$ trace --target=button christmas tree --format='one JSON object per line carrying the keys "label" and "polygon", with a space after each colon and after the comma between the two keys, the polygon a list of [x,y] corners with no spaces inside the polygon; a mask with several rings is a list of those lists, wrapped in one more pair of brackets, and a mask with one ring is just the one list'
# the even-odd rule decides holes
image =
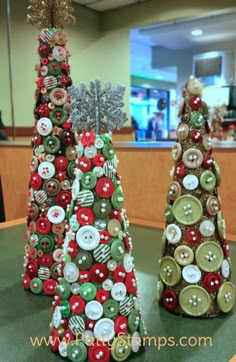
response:
{"label": "button christmas tree", "polygon": [[32,141],[33,154],[30,166],[29,197],[27,220],[28,227],[25,236],[27,241],[24,252],[24,266],[25,272],[23,276],[24,288],[35,294],[44,293],[48,295],[54,295],[58,277],[62,274],[61,263],[62,245],[68,225],[68,216],[66,212],[67,205],[72,201],[71,188],[72,182],[75,177],[74,173],[76,154],[75,141],[75,133],[72,129],[72,125],[69,121],[70,99],[67,89],[72,83],[68,61],[69,53],[66,48],[67,36],[62,29],[64,24],[70,23],[73,18],[71,14],[72,10],[69,5],[70,1],[50,0],[39,1],[31,0],[28,9],[28,21],[40,28],[38,39],[38,53],[40,57],[40,61],[36,68],[38,75],[35,99],[34,115],[35,119],[34,134]]}
{"label": "button christmas tree", "polygon": [[132,352],[137,352],[145,332],[142,319],[132,253],[132,240],[127,229],[129,225],[124,207],[124,199],[120,176],[117,170],[118,162],[110,131],[115,128],[120,128],[126,119],[126,115],[122,112],[124,87],[119,85],[113,88],[108,82],[103,90],[100,81],[96,79],[91,81],[89,90],[82,83],[78,89],[73,86],[69,88],[72,109],[71,118],[73,125],[81,131],[77,147],[78,157],[75,172],[76,177],[72,186],[72,199],[68,209],[70,229],[66,233],[64,245],[64,254],[60,257],[63,264],[63,277],[59,278],[54,304],[54,311],[51,325],[52,350],[67,358],[71,361],[98,361],[106,362],[111,360],[122,361],[126,360]]}
{"label": "button christmas tree", "polygon": [[173,179],[169,185],[167,195],[168,204],[165,211],[166,225],[163,236],[162,254],[159,264],[159,279],[157,285],[157,297],[160,303],[168,310],[177,314],[199,317],[212,317],[232,311],[235,299],[235,288],[231,281],[231,266],[229,254],[229,246],[226,240],[226,227],[220,198],[218,194],[218,188],[221,182],[220,169],[212,155],[212,143],[207,122],[208,118],[208,108],[201,97],[203,84],[192,75],[186,85],[186,94],[180,108],[181,121],[177,129],[177,140],[172,149],[172,157],[174,162]]}

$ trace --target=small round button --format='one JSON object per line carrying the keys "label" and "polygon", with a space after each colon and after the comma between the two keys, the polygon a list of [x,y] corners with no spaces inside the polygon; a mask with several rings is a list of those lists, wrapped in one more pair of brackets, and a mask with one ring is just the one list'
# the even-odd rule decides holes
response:
{"label": "small round button", "polygon": [[202,164],[203,160],[203,156],[200,150],[199,150],[195,148],[190,148],[184,152],[182,157],[184,165],[188,168],[191,169],[195,169],[199,167]]}
{"label": "small round button", "polygon": [[43,144],[45,151],[49,154],[56,154],[59,150],[61,146],[60,141],[56,136],[49,136],[44,139]]}
{"label": "small round button", "polygon": [[217,226],[219,235],[222,240],[224,240],[226,237],[226,226],[225,219],[224,219],[222,211],[219,211],[217,214]]}
{"label": "small round button", "polygon": [[174,244],[178,243],[181,239],[182,235],[181,229],[175,224],[169,224],[166,229],[166,230],[165,234],[167,239],[170,244]]}
{"label": "small round button", "polygon": [[228,278],[230,274],[230,267],[229,263],[227,259],[224,259],[221,266],[221,273],[224,278]]}
{"label": "small round button", "polygon": [[180,184],[176,181],[172,181],[169,185],[168,190],[168,198],[172,201],[176,200],[181,194],[181,188]]}
{"label": "small round button", "polygon": [[169,289],[166,289],[163,294],[163,304],[165,307],[167,309],[171,311],[175,310],[178,304],[178,299],[176,294],[173,290]]}
{"label": "small round button", "polygon": [[78,254],[76,256],[74,260],[74,261],[77,265],[80,271],[81,270],[87,270],[91,267],[93,260],[92,256],[89,252],[84,250],[80,250]]}
{"label": "small round button", "polygon": [[87,317],[93,320],[97,320],[101,318],[103,314],[103,308],[102,304],[96,301],[91,301],[87,303],[85,309],[85,313]]}
{"label": "small round button", "polygon": [[95,145],[97,149],[102,149],[104,146],[104,142],[101,137],[97,136],[96,137],[94,142],[94,146]]}
{"label": "small round button", "polygon": [[[66,90],[62,88],[55,88],[53,89],[52,89],[49,95],[50,100],[52,101],[54,105],[58,106],[62,106],[66,103],[68,95],[67,94]],[[51,63],[51,67],[53,67],[53,65],[55,65],[54,70],[57,66],[59,70],[58,63]]]}
{"label": "small round button", "polygon": [[[194,96],[190,98],[189,103],[190,107],[194,110],[197,110],[201,108],[203,104],[203,103],[200,97],[198,96]],[[203,125],[202,122],[201,118],[202,114],[197,112],[194,112],[190,115],[192,116],[196,116],[192,118],[196,119],[195,120],[195,122],[193,122],[194,126],[197,127],[196,124],[197,124],[200,129],[200,125]]]}
{"label": "small round button", "polygon": [[178,127],[176,132],[177,136],[177,137],[179,140],[180,141],[185,141],[189,134],[189,128],[187,124],[181,123]]}
{"label": "small round button", "polygon": [[184,288],[183,288],[179,296],[179,302],[181,307],[185,313],[191,316],[197,317],[202,315],[204,314],[209,310],[210,306],[210,297],[206,290],[199,286],[188,286]]}
{"label": "small round button", "polygon": [[179,265],[184,266],[191,264],[194,258],[194,254],[191,248],[187,246],[183,245],[181,245],[177,247],[174,252],[174,256],[176,260]]}
{"label": "small round button", "polygon": [[100,361],[101,362],[108,362],[110,359],[111,352],[108,346],[102,342],[98,342],[98,341],[89,346],[88,353],[88,355],[89,361],[94,362]]}
{"label": "small round button", "polygon": [[184,240],[187,241],[188,244],[193,245],[199,244],[201,241],[201,234],[197,228],[190,228],[186,230],[184,234]]}
{"label": "small round button", "polygon": [[210,169],[212,166],[212,161],[213,163],[211,156],[209,155],[205,155],[203,159],[203,167],[206,169]]}
{"label": "small round button", "polygon": [[119,233],[121,229],[121,223],[116,219],[111,219],[108,223],[107,229],[108,227],[108,232],[113,236],[117,236]]}
{"label": "small round button", "polygon": [[115,283],[112,288],[111,293],[112,298],[117,301],[120,301],[124,299],[126,295],[127,291],[125,284],[121,282],[117,283]]}
{"label": "small round button", "polygon": [[222,312],[227,313],[233,308],[235,301],[235,289],[234,285],[230,282],[226,282],[222,284],[218,292],[217,297],[217,303],[219,308]]}
{"label": "small round button", "polygon": [[95,249],[98,245],[100,240],[100,235],[98,231],[95,227],[89,225],[87,226],[82,226],[78,231],[76,235],[76,240],[78,244],[82,249],[87,250],[91,250]]}
{"label": "small round button", "polygon": [[191,140],[195,143],[198,143],[202,141],[202,136],[200,132],[201,131],[195,130],[191,132],[190,136]]}
{"label": "small round button", "polygon": [[192,265],[190,265],[185,266],[182,270],[182,274],[183,278],[187,283],[194,284],[199,282],[201,278],[201,272],[198,266],[190,264]]}
{"label": "small round button", "polygon": [[128,336],[124,335],[116,337],[112,343],[111,350],[111,354],[114,360],[117,361],[122,361],[126,360],[129,356],[131,352],[131,348]]}
{"label": "small round button", "polygon": [[100,246],[99,244],[93,252],[93,255],[95,260],[100,263],[107,263],[108,261],[111,257],[111,253],[110,246],[105,244],[101,244]]}
{"label": "small round button", "polygon": [[108,199],[102,199],[95,201],[95,203],[93,205],[93,210],[96,217],[100,219],[106,219],[109,215],[112,209],[111,203],[110,203]]}
{"label": "small round button", "polygon": [[221,283],[222,283],[220,275],[216,272],[212,272],[205,275],[203,282],[204,287],[209,293],[213,293],[217,292],[220,287]]}
{"label": "small round button", "polygon": [[222,263],[223,259],[223,252],[221,248],[216,242],[212,241],[207,241],[198,246],[198,247],[195,254],[196,261],[199,267],[203,270],[207,272],[210,272],[215,271],[219,269]]}
{"label": "small round button", "polygon": [[78,222],[81,226],[90,225],[94,222],[94,216],[93,211],[89,208],[80,208],[76,213],[76,217]]}
{"label": "small round button", "polygon": [[210,151],[212,147],[212,139],[208,134],[204,134],[206,135],[203,135],[202,143],[204,148],[206,151]]}
{"label": "small round button", "polygon": [[184,225],[191,225],[196,223],[202,216],[203,212],[203,208],[201,202],[196,197],[189,195],[184,195],[175,200],[174,204],[173,205],[173,213],[175,217],[178,222]]}
{"label": "small round button", "polygon": [[175,219],[173,212],[173,208],[172,205],[168,205],[166,208],[165,212],[166,222],[169,223],[173,223]]}
{"label": "small round button", "polygon": [[85,173],[84,173],[81,179],[81,183],[84,189],[88,189],[90,190],[94,188],[96,184],[97,180],[97,179],[96,175],[92,172],[87,172]]}
{"label": "small round button", "polygon": [[112,196],[115,189],[114,183],[113,182],[110,178],[104,177],[102,177],[97,181],[95,189],[97,194],[102,198],[108,198]]}
{"label": "small round button", "polygon": [[215,231],[215,226],[212,222],[208,220],[204,220],[204,221],[200,223],[199,231],[200,229],[200,231],[203,236],[208,237],[213,235]]}
{"label": "small round button", "polygon": [[33,278],[30,282],[30,289],[33,294],[40,294],[42,292],[43,288],[43,283],[41,279],[34,277],[36,278]]}
{"label": "small round button", "polygon": [[49,118],[43,117],[38,120],[37,125],[36,127],[39,134],[43,136],[46,136],[50,134],[52,130],[53,125]]}
{"label": "small round button", "polygon": [[174,175],[178,178],[183,179],[186,174],[186,169],[184,164],[182,163],[181,163],[177,165],[176,166],[174,170]]}
{"label": "small round button", "polygon": [[180,143],[175,143],[172,148],[172,158],[174,161],[178,161],[181,158],[182,154],[182,148]]}
{"label": "small round button", "polygon": [[86,282],[80,286],[80,296],[86,301],[90,301],[94,299],[96,295],[97,291],[97,290],[94,284],[90,283],[91,282]]}
{"label": "small round button", "polygon": [[57,179],[53,178],[51,179],[49,179],[44,182],[43,188],[47,195],[52,196],[56,196],[60,190],[61,186],[60,187],[60,183]]}
{"label": "small round button", "polygon": [[111,198],[111,200],[112,204],[115,209],[120,210],[123,208],[124,204],[124,199],[122,190],[119,186],[114,192]]}
{"label": "small round button", "polygon": [[97,154],[97,150],[95,146],[93,145],[91,145],[84,148],[84,153],[85,157],[87,157],[91,159],[95,157],[94,156]]}
{"label": "small round button", "polygon": [[211,191],[215,188],[216,184],[216,180],[215,176],[212,171],[207,170],[203,172],[200,177],[200,184],[203,189],[207,191]]}
{"label": "small round button", "polygon": [[213,196],[209,196],[206,202],[206,208],[209,215],[214,216],[217,214],[220,208],[219,202],[217,198],[218,197]]}
{"label": "small round button", "polygon": [[65,212],[63,208],[59,206],[55,205],[56,206],[53,206],[48,209],[47,216],[49,221],[54,224],[60,224],[63,220],[64,222],[65,216]]}
{"label": "small round button", "polygon": [[198,129],[202,127],[205,123],[205,122],[204,118],[202,114],[198,112],[195,112],[191,114],[190,119],[191,124],[196,128],[198,128]]}
{"label": "small round button", "polygon": [[132,296],[128,296],[130,297],[125,297],[124,299],[120,301],[119,310],[121,315],[127,316],[131,313],[134,308],[134,301]]}
{"label": "small round button", "polygon": [[81,190],[78,194],[76,203],[82,207],[91,207],[94,202],[94,197],[93,193],[89,190]]}
{"label": "small round button", "polygon": [[160,261],[160,276],[162,280],[165,284],[169,286],[173,286],[177,284],[180,281],[181,277],[181,271],[180,266],[176,263],[175,259],[169,256],[165,256],[167,257],[163,257]]}
{"label": "small round button", "polygon": [[[70,316],[68,324],[69,328],[74,335],[78,335],[79,333],[83,333],[85,330],[85,325],[84,321],[82,317],[77,315]],[[68,358],[69,356],[69,351],[70,353],[69,346],[70,346],[72,342],[71,341],[68,345]],[[77,341],[76,344],[77,347],[80,342]],[[83,345],[84,347],[86,346],[84,345]],[[85,349],[86,351],[86,348]],[[73,362],[73,359],[72,360]]]}
{"label": "small round button", "polygon": [[106,158],[106,159],[110,160],[114,158],[115,153],[114,151],[114,147],[109,143],[107,143],[107,145],[106,143],[102,149],[102,152]]}
{"label": "small round button", "polygon": [[186,175],[183,179],[183,185],[185,188],[185,189],[189,190],[193,190],[197,188],[199,183],[198,178],[194,175]]}
{"label": "small round button", "polygon": [[45,161],[41,163],[38,168],[38,172],[41,178],[42,177],[44,179],[48,179],[53,177],[55,174],[55,168],[53,164],[47,161]]}
{"label": "small round button", "polygon": [[64,277],[68,282],[72,283],[77,281],[78,279],[79,274],[79,270],[75,264],[71,262],[65,264],[63,272],[64,273]]}

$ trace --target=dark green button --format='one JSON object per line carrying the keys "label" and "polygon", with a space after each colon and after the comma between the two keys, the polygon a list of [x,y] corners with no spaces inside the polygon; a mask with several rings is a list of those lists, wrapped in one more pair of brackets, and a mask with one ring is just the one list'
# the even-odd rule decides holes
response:
{"label": "dark green button", "polygon": [[61,67],[59,63],[60,62],[58,62],[55,60],[51,61],[50,61],[47,66],[48,66],[49,75],[50,74],[54,76],[58,75],[58,73],[59,75],[61,71]]}
{"label": "dark green button", "polygon": [[97,180],[97,179],[96,175],[92,172],[87,172],[85,173],[84,173],[81,179],[81,183],[84,189],[88,189],[90,190],[94,188],[96,184]]}
{"label": "dark green button", "polygon": [[39,249],[43,251],[43,253],[50,253],[54,248],[54,244],[55,244],[52,236],[48,235],[45,235],[41,237],[40,236],[38,245]]}
{"label": "dark green button", "polygon": [[108,299],[103,305],[103,313],[106,318],[109,318],[114,319],[118,316],[119,310],[119,306],[118,302],[112,299]]}
{"label": "dark green button", "polygon": [[59,107],[55,107],[50,113],[50,119],[53,123],[54,124],[59,126],[63,124],[66,120],[67,118],[67,114],[65,110],[63,108]]}
{"label": "dark green button", "polygon": [[107,158],[106,159],[110,160],[114,158],[115,153],[114,148],[110,143],[106,143],[108,144],[105,144],[102,150],[103,155]]}
{"label": "dark green button", "polygon": [[43,142],[44,148],[46,152],[46,153],[51,154],[55,154],[59,151],[61,144],[59,139],[55,136],[49,136],[45,138]]}
{"label": "dark green button", "polygon": [[106,199],[102,199],[97,201],[96,201],[93,206],[93,211],[96,217],[100,219],[106,219],[109,215],[112,209],[111,203]]}
{"label": "dark green button", "polygon": [[200,177],[200,184],[203,189],[207,191],[211,191],[215,188],[216,184],[216,180],[215,176],[212,171],[207,170],[202,173]]}
{"label": "dark green button", "polygon": [[87,251],[83,250],[81,250],[76,256],[74,260],[75,265],[76,264],[79,269],[84,270],[88,270],[91,266],[93,262],[93,258],[91,254]]}
{"label": "dark green button", "polygon": [[105,264],[106,263],[111,259],[111,250],[109,245],[105,244],[100,244],[93,252],[94,259],[98,262],[101,263]]}
{"label": "dark green button", "polygon": [[75,176],[74,171],[77,167],[76,162],[74,161],[70,161],[72,162],[69,162],[67,169],[67,174],[70,179],[75,179]]}
{"label": "dark green button", "polygon": [[112,242],[111,249],[111,253],[112,259],[116,260],[117,262],[121,262],[123,260],[125,252],[124,244],[121,240],[117,239],[116,239]]}
{"label": "dark green button", "polygon": [[86,301],[90,301],[94,299],[96,295],[97,291],[97,290],[94,284],[88,282],[83,284],[82,284],[80,288],[80,296]]}
{"label": "dark green button", "polygon": [[62,278],[59,283],[56,287],[56,289],[61,297],[61,298],[66,300],[69,299],[71,293],[70,284],[65,278]]}
{"label": "dark green button", "polygon": [[109,143],[111,139],[111,137],[107,134],[103,134],[99,136],[103,141],[105,143]]}
{"label": "dark green button", "polygon": [[124,199],[122,191],[120,187],[118,187],[114,192],[111,198],[111,201],[114,208],[118,210],[122,209],[124,204]]}
{"label": "dark green button", "polygon": [[83,342],[78,342],[78,340],[77,340],[69,342],[67,348],[67,356],[70,361],[75,362],[82,362],[86,361],[87,357],[87,348]]}
{"label": "dark green button", "polygon": [[129,313],[128,319],[129,329],[130,329],[132,333],[136,331],[137,330],[139,326],[140,318],[138,313],[134,308],[130,314]]}
{"label": "dark green button", "polygon": [[195,128],[201,128],[205,123],[205,122],[204,118],[202,114],[198,112],[193,112],[191,115],[190,120],[192,124]]}
{"label": "dark green button", "polygon": [[63,318],[67,318],[69,316],[70,312],[70,308],[69,304],[67,300],[62,300],[60,303],[60,308],[61,314]]}
{"label": "dark green button", "polygon": [[174,222],[175,218],[173,213],[173,209],[172,205],[168,205],[166,208],[165,212],[166,222],[169,223],[170,223]]}
{"label": "dark green button", "polygon": [[43,284],[42,280],[41,280],[38,278],[33,278],[30,282],[30,288],[31,292],[35,294],[39,294],[41,293],[43,288]]}

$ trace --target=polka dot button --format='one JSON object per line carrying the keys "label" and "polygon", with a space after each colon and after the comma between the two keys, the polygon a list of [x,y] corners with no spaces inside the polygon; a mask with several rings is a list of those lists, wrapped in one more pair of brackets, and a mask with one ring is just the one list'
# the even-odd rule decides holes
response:
{"label": "polka dot button", "polygon": [[189,134],[189,129],[188,125],[187,125],[183,123],[179,125],[176,132],[177,136],[177,137],[179,140],[180,141],[185,141]]}
{"label": "polka dot button", "polygon": [[219,269],[222,263],[223,259],[223,252],[220,246],[215,242],[207,241],[209,242],[205,242],[198,246],[198,247],[195,254],[196,261],[198,266],[203,270],[207,272],[210,272],[215,271]]}
{"label": "polka dot button", "polygon": [[202,217],[203,211],[202,205],[200,201],[196,197],[189,195],[185,195],[180,197],[176,200],[175,201],[173,205],[173,212],[175,217],[177,221],[184,225],[190,225],[194,224]]}
{"label": "polka dot button", "polygon": [[226,226],[225,219],[224,219],[222,211],[219,211],[217,214],[217,226],[219,235],[221,239],[225,239],[226,237]]}
{"label": "polka dot button", "polygon": [[198,186],[199,182],[197,177],[194,175],[188,175],[183,178],[183,187],[184,185],[185,189],[190,190],[195,190]]}
{"label": "polka dot button", "polygon": [[181,229],[175,224],[169,224],[166,229],[165,234],[165,235],[167,239],[170,244],[174,244],[178,243],[181,239],[182,235]]}
{"label": "polka dot button", "polygon": [[235,302],[235,289],[234,285],[230,282],[226,282],[222,284],[218,292],[217,297],[217,303],[220,310],[225,313],[229,312],[233,307]]}
{"label": "polka dot button", "polygon": [[182,270],[182,275],[184,280],[188,283],[193,284],[198,283],[201,278],[201,272],[198,266],[190,264],[192,265],[190,265],[185,266]]}
{"label": "polka dot button", "polygon": [[185,313],[191,316],[197,317],[202,315],[204,314],[209,310],[210,306],[210,297],[208,293],[202,287],[198,286],[186,286],[180,293],[179,298],[179,302],[181,307]]}
{"label": "polka dot button", "polygon": [[182,148],[180,143],[175,143],[172,148],[172,158],[174,161],[178,161],[181,157],[182,153]]}
{"label": "polka dot button", "polygon": [[163,257],[160,261],[160,276],[162,280],[165,284],[169,286],[173,286],[177,284],[180,280],[181,276],[181,270],[179,266],[176,262],[175,259],[169,256],[165,256],[167,257]]}
{"label": "polka dot button", "polygon": [[194,258],[194,254],[191,248],[187,246],[183,245],[181,245],[177,247],[174,252],[174,256],[178,264],[182,266],[187,266],[185,265],[191,264]]}
{"label": "polka dot button", "polygon": [[76,235],[76,240],[78,244],[82,249],[87,250],[91,250],[95,249],[98,245],[100,240],[100,235],[98,231],[95,227],[91,226],[82,226],[78,231]]}
{"label": "polka dot button", "polygon": [[183,157],[182,157],[184,165],[188,168],[191,169],[195,169],[199,167],[202,164],[203,160],[203,156],[199,149],[194,148],[190,148],[183,153]]}
{"label": "polka dot button", "polygon": [[51,119],[44,117],[46,118],[40,118],[37,123],[37,127],[36,125],[37,130],[40,135],[45,136],[49,135],[51,133],[52,129],[53,126],[51,121],[49,120]]}
{"label": "polka dot button", "polygon": [[53,177],[55,174],[55,168],[53,164],[47,161],[43,162],[39,165],[38,170],[39,175],[44,179],[48,179]]}
{"label": "polka dot button", "polygon": [[181,194],[181,188],[180,184],[176,181],[174,181],[170,183],[168,189],[168,198],[172,201],[176,200]]}
{"label": "polka dot button", "polygon": [[212,196],[208,197],[208,198],[206,202],[206,208],[209,215],[214,216],[217,214],[220,208],[219,202],[217,198],[218,197]]}
{"label": "polka dot button", "polygon": [[203,189],[207,191],[211,191],[215,188],[216,184],[216,180],[215,176],[212,171],[207,170],[202,173],[200,177],[200,184]]}

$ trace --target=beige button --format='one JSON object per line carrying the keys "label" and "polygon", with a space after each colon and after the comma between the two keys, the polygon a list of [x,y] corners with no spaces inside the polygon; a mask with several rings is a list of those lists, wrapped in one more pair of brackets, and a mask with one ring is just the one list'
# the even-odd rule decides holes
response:
{"label": "beige button", "polygon": [[36,156],[32,156],[32,158],[30,166],[30,170],[31,172],[35,172],[37,170],[38,164],[38,160]]}
{"label": "beige button", "polygon": [[208,198],[206,202],[206,206],[207,212],[210,214],[208,215],[215,216],[217,214],[220,208],[220,205],[218,200],[217,197],[213,196],[212,196],[208,197]]}
{"label": "beige button", "polygon": [[177,139],[178,137],[179,141],[183,141],[188,137],[189,133],[189,129],[188,125],[183,123],[184,124],[180,124],[177,129],[176,133],[177,135]]}
{"label": "beige button", "polygon": [[219,211],[217,214],[217,226],[220,238],[223,239],[227,238],[226,237],[226,225],[224,217],[222,211]]}
{"label": "beige button", "polygon": [[223,261],[223,252],[219,244],[213,241],[208,241],[199,245],[195,253],[196,262],[199,267],[204,271],[209,272],[217,271],[220,268]]}
{"label": "beige button", "polygon": [[197,168],[202,164],[203,160],[203,156],[200,150],[194,148],[190,148],[183,153],[183,162],[187,168],[193,169]]}
{"label": "beige button", "polygon": [[117,236],[119,233],[121,229],[121,223],[116,219],[111,219],[108,224],[108,232],[113,236]]}
{"label": "beige button", "polygon": [[218,292],[217,297],[217,303],[220,310],[225,313],[229,312],[233,307],[235,302],[235,288],[233,284],[229,282],[226,282],[222,284]]}
{"label": "beige button", "polygon": [[179,296],[179,302],[181,307],[186,314],[197,317],[198,316],[200,316],[204,314],[209,310],[210,306],[210,297],[206,290],[199,286],[188,286],[183,289],[182,290]]}
{"label": "beige button", "polygon": [[174,256],[176,260],[179,265],[184,266],[191,264],[194,258],[194,254],[191,248],[187,246],[183,245],[181,245],[177,247],[174,252]]}
{"label": "beige button", "polygon": [[176,200],[181,194],[181,188],[180,184],[176,181],[174,181],[170,183],[168,189],[168,198],[172,201]]}
{"label": "beige button", "polygon": [[172,157],[174,161],[178,161],[181,158],[182,154],[182,148],[180,143],[175,143],[172,148]]}
{"label": "beige button", "polygon": [[177,284],[180,281],[181,277],[181,271],[180,266],[176,263],[175,259],[169,256],[165,256],[167,257],[163,257],[160,261],[160,276],[162,280],[165,284],[169,286],[173,286]]}
{"label": "beige button", "polygon": [[202,142],[203,146],[205,149],[205,150],[209,151],[212,147],[212,138],[207,134],[206,133],[203,137]]}

